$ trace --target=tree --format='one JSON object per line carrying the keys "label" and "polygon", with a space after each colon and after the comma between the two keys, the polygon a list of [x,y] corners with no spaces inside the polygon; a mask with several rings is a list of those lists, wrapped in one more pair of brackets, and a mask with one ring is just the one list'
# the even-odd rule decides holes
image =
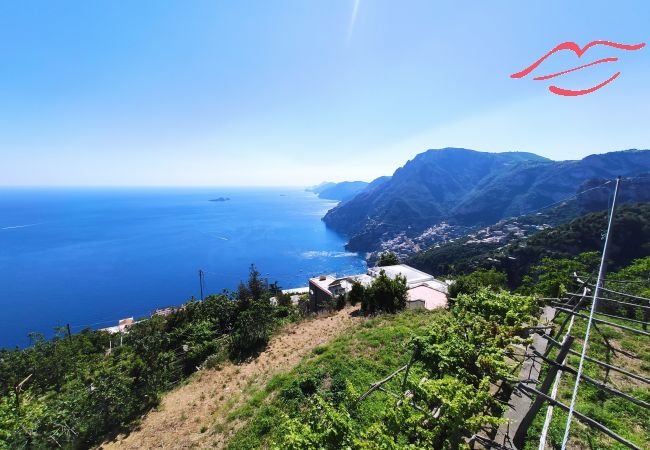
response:
{"label": "tree", "polygon": [[280,293],[276,295],[277,302],[277,306],[280,307],[289,307],[292,305],[291,294],[287,293],[282,293],[280,290]]}
{"label": "tree", "polygon": [[265,282],[261,279],[261,275],[254,264],[251,264],[249,270],[248,289],[250,293],[253,300],[258,300],[263,298],[267,291],[265,286]]}
{"label": "tree", "polygon": [[394,313],[404,308],[408,297],[408,288],[406,278],[399,274],[394,280],[387,275],[385,271],[381,269],[380,274],[366,290],[362,304],[362,310],[368,314],[372,314],[378,312],[383,312]]}
{"label": "tree", "polygon": [[237,291],[236,298],[242,309],[245,309],[252,298],[251,292],[247,286],[240,280]]}
{"label": "tree", "polygon": [[282,290],[277,280],[269,285],[269,291],[270,295],[275,296],[276,296],[282,293]]}
{"label": "tree", "polygon": [[336,298],[336,309],[340,311],[341,310],[345,307],[346,301],[346,295],[344,294],[339,294]]}
{"label": "tree", "polygon": [[380,267],[388,266],[392,265],[396,265],[400,264],[399,258],[398,258],[396,254],[392,252],[385,252],[380,254],[379,262],[376,264]]}
{"label": "tree", "polygon": [[230,355],[232,359],[238,360],[242,360],[254,354],[262,349],[268,342],[274,321],[273,308],[268,302],[258,300],[252,302],[248,309],[240,313],[235,324],[235,330],[232,336],[230,347]]}
{"label": "tree", "polygon": [[355,306],[358,304],[363,304],[365,295],[365,290],[364,286],[360,283],[355,281],[352,284],[351,290],[348,294],[348,299],[351,305]]}
{"label": "tree", "polygon": [[233,330],[237,310],[235,302],[225,294],[218,295],[210,295],[202,302],[196,304],[197,312],[198,317],[193,319],[193,321],[199,320],[203,318],[208,319],[214,324],[215,333],[219,335],[229,333]]}

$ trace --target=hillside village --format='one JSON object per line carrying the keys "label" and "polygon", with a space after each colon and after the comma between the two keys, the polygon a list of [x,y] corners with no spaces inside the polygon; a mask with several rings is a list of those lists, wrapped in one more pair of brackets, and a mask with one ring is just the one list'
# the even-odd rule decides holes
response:
{"label": "hillside village", "polygon": [[428,228],[418,235],[411,237],[405,232],[401,232],[394,237],[381,242],[380,250],[369,253],[368,259],[372,261],[379,257],[380,253],[391,252],[403,259],[429,248],[437,248],[442,245],[462,239],[463,245],[492,244],[506,245],[513,240],[524,238],[544,229],[551,228],[551,224],[543,223],[531,223],[524,217],[513,219],[503,219],[492,225],[480,228],[455,225],[444,222]]}

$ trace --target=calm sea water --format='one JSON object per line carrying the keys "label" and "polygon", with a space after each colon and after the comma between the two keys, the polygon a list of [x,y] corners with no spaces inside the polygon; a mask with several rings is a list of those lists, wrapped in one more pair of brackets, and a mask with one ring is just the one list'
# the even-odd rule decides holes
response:
{"label": "calm sea water", "polygon": [[[345,239],[323,226],[321,218],[334,204],[297,188],[246,189],[228,188],[171,189],[0,189],[0,347],[28,344],[27,332],[35,331],[51,336],[53,328],[70,323],[75,332],[88,325],[95,328],[114,325],[119,318],[147,315],[155,308],[182,303],[192,296],[199,297],[198,269],[204,269],[206,292],[213,293],[235,288],[240,280],[246,278],[249,265],[255,263],[264,276],[286,288],[306,286],[308,277],[323,273],[351,274],[365,271],[365,262],[357,255],[343,251]],[[209,202],[216,197],[230,197],[226,202]]]}

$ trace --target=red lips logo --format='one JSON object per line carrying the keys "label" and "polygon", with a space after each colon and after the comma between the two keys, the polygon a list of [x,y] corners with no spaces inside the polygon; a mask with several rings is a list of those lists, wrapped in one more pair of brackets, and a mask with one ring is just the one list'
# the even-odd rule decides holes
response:
{"label": "red lips logo", "polygon": [[[560,44],[527,68],[517,73],[511,75],[511,78],[523,78],[535,69],[554,53],[564,50],[568,50],[573,51],[579,59],[589,49],[595,46],[604,46],[624,50],[632,51],[641,49],[646,45],[645,43],[635,44],[631,45],[599,40],[600,41],[593,41],[581,48],[574,42],[565,42]],[[590,88],[579,90],[564,89],[553,85],[549,86],[549,91],[555,94],[565,96],[577,96],[591,93],[603,87],[611,82],[619,76],[621,72],[619,71],[604,81]],[[617,62],[619,58],[613,57],[608,57],[557,73],[535,77],[534,80],[545,80],[557,77],[592,66],[603,63]]]}

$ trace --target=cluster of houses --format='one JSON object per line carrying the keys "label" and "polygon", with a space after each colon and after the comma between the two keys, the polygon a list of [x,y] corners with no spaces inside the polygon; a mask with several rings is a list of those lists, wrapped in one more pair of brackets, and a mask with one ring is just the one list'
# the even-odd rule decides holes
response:
{"label": "cluster of houses", "polygon": [[383,270],[392,280],[401,275],[405,278],[408,288],[408,298],[406,307],[410,309],[424,308],[429,310],[447,306],[448,283],[438,280],[431,275],[404,264],[369,268],[365,274],[354,275],[337,278],[331,275],[323,275],[309,279],[309,286],[305,288],[287,290],[282,293],[290,293],[293,300],[301,294],[309,293],[309,300],[308,311],[318,311],[326,304],[340,295],[344,295],[350,292],[354,283],[359,283],[365,287],[369,286],[379,275]]}
{"label": "cluster of houses", "polygon": [[127,318],[119,320],[118,325],[104,328],[100,329],[100,331],[105,331],[111,334],[122,333],[127,331],[129,327],[136,323],[133,317],[129,317],[131,318]]}
{"label": "cluster of houses", "polygon": [[[134,317],[129,317],[118,321],[118,325],[104,328],[102,328],[98,331],[104,331],[113,334],[122,333],[126,333],[130,327],[139,322],[135,321]],[[167,316],[180,309],[180,307],[172,306],[161,308],[155,310],[152,314],[152,316],[158,315],[163,316]]]}

